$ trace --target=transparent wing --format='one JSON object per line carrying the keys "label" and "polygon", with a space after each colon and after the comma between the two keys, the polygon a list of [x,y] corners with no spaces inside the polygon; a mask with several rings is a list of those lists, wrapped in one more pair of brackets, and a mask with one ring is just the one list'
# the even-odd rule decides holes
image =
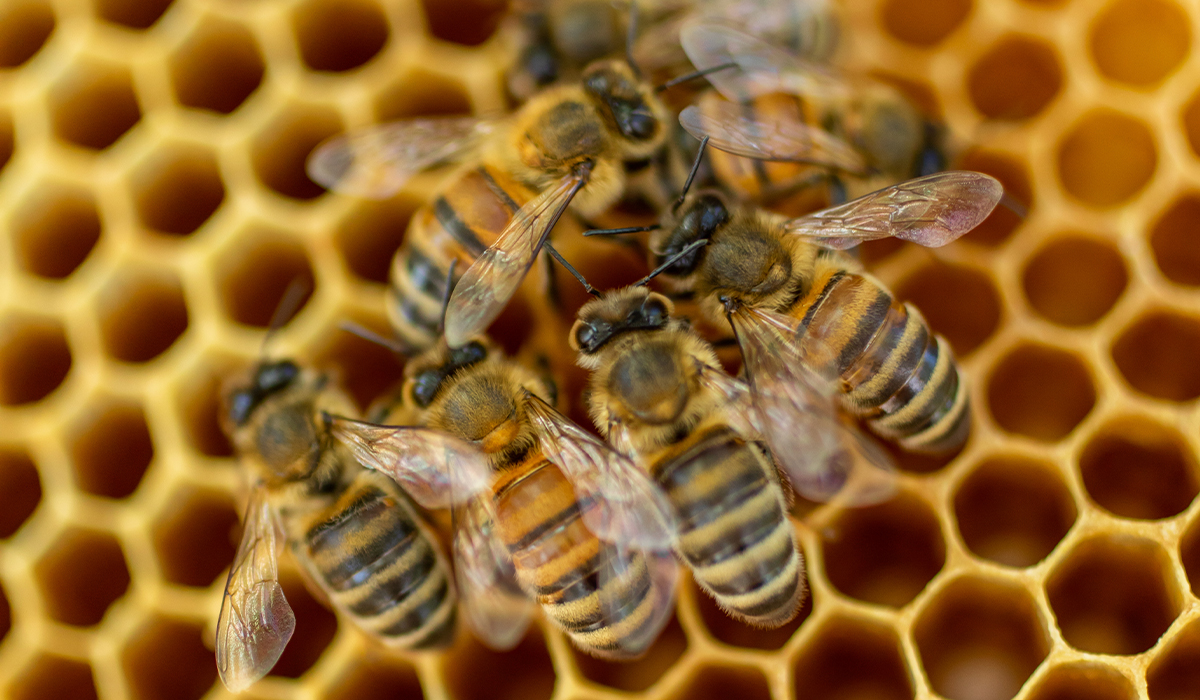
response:
{"label": "transparent wing", "polygon": [[431,509],[447,508],[489,488],[492,481],[492,471],[485,455],[470,443],[433,429],[405,426],[386,426],[339,417],[330,417],[333,437],[349,446],[359,462],[392,478],[423,507]]}
{"label": "transparent wing", "polygon": [[460,347],[473,337],[482,333],[501,312],[529,270],[551,229],[585,180],[577,175],[563,179],[557,186],[542,193],[520,208],[495,242],[470,267],[455,286],[446,309],[444,331],[447,342],[451,347]]}
{"label": "transparent wing", "polygon": [[396,192],[416,173],[439,164],[463,158],[479,145],[483,136],[492,132],[495,126],[494,122],[473,117],[445,117],[404,120],[366,128],[330,138],[317,147],[307,161],[307,172],[310,178],[327,189],[356,196],[377,199],[389,197]]}
{"label": "transparent wing", "polygon": [[274,515],[267,501],[263,487],[257,487],[252,491],[245,515],[243,536],[228,576],[216,630],[215,651],[218,670],[223,683],[232,693],[240,692],[267,674],[278,660],[295,629],[295,618],[278,581],[277,561],[279,542]]}
{"label": "transparent wing", "polygon": [[640,460],[640,456],[636,448],[628,427],[625,423],[614,417],[614,415],[610,410],[609,414],[610,418],[608,423],[607,436],[608,441],[616,451],[625,456],[636,463]]}
{"label": "transparent wing", "polygon": [[494,650],[512,649],[522,638],[529,624],[535,603],[520,589],[509,553],[497,536],[488,495],[466,502],[454,512],[459,524],[455,531],[454,548],[461,609],[468,624],[479,639]]}
{"label": "transparent wing", "polygon": [[[680,31],[679,40],[692,63],[700,70],[731,63],[737,67],[714,72],[707,76],[710,83],[726,98],[735,102],[743,102],[764,94],[779,92],[825,99],[841,99],[850,94],[850,87],[840,76],[821,65],[804,59],[759,38],[764,35],[762,31],[742,32],[726,23],[708,21],[687,23]],[[772,12],[756,17],[747,19],[756,26],[769,22]]]}
{"label": "transparent wing", "polygon": [[894,467],[886,453],[876,448],[839,419],[835,397],[836,387],[831,377],[814,369],[829,366],[820,349],[802,354],[798,346],[801,330],[793,319],[766,311],[743,307],[730,316],[741,348],[762,435],[778,464],[786,471],[796,491],[809,500],[827,503],[840,495],[839,500],[851,505],[867,505],[887,500],[895,491]]}
{"label": "transparent wing", "polygon": [[863,241],[889,237],[895,237],[929,247],[938,247],[950,243],[980,224],[1004,197],[1003,185],[993,177],[972,171],[946,171],[918,178],[876,191],[847,203],[792,220],[785,225],[786,232],[811,238],[822,246],[839,249],[849,248]]}
{"label": "transparent wing", "polygon": [[[614,635],[622,651],[632,656],[638,655],[648,649],[675,612],[675,597],[679,566],[671,550],[648,550],[612,545],[604,549],[605,557],[597,569],[598,601],[604,623],[626,633]],[[644,596],[636,599],[636,606],[631,599],[632,592],[646,591]]]}
{"label": "transparent wing", "polygon": [[633,462],[570,421],[536,396],[529,395],[525,403],[526,409],[538,432],[543,450],[547,458],[561,469],[574,488],[581,503],[582,517],[589,530],[602,540],[633,548],[669,550],[677,534],[677,524],[671,508],[663,492]]}
{"label": "transparent wing", "polygon": [[727,374],[722,369],[709,366],[698,362],[698,376],[702,386],[714,392],[724,400],[723,415],[730,426],[744,438],[753,440],[761,437],[763,429],[753,404],[751,389],[746,383]]}
{"label": "transparent wing", "polygon": [[[759,37],[766,43],[778,46],[787,46],[798,55],[824,59],[836,44],[838,11],[829,0],[706,0],[696,19],[722,26],[737,27],[750,36]],[[828,32],[835,33],[831,43]]]}
{"label": "transparent wing", "polygon": [[866,165],[861,155],[848,143],[817,127],[806,124],[799,117],[791,118],[754,117],[747,114],[741,106],[731,102],[714,102],[702,110],[696,105],[689,106],[680,113],[679,121],[688,132],[697,138],[710,137],[710,145],[723,151],[760,160],[810,163],[843,171],[859,174],[866,173]]}

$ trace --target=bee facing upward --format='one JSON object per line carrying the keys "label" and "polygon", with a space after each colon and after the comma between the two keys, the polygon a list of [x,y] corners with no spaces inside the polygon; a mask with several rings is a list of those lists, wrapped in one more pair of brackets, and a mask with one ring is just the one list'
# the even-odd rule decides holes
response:
{"label": "bee facing upward", "polygon": [[221,679],[235,693],[265,675],[276,662],[294,631],[294,617],[278,582],[277,557],[281,548],[280,535],[309,579],[323,591],[333,606],[368,633],[390,645],[415,650],[439,648],[451,642],[456,625],[456,600],[450,569],[433,532],[398,485],[385,475],[363,468],[349,448],[334,439],[326,415],[350,415],[354,408],[350,398],[332,384],[330,377],[283,360],[259,362],[248,379],[235,383],[225,396],[223,422],[253,483],[244,524],[244,534],[228,577],[217,628],[216,653]]}
{"label": "bee facing upward", "polygon": [[578,355],[578,363],[591,371],[589,407],[594,424],[618,449],[628,452],[664,491],[681,526],[675,550],[691,568],[696,582],[730,614],[758,627],[778,627],[793,618],[806,593],[803,560],[787,515],[788,502],[773,463],[763,449],[733,428],[727,412],[737,406],[713,383],[713,375],[724,375],[711,346],[694,333],[684,319],[672,318],[672,302],[640,285],[606,293],[581,308],[570,341]]}

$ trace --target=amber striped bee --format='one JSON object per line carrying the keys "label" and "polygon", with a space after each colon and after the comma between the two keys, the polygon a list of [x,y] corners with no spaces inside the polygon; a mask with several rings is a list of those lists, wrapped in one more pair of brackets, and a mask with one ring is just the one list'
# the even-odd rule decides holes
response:
{"label": "amber striped bee", "polygon": [[[345,438],[356,442],[358,458],[383,468],[406,450],[406,430],[382,424],[416,425],[454,437],[465,448],[429,468],[471,464],[490,474],[485,489],[468,489],[473,497],[457,510],[454,546],[463,615],[480,638],[493,647],[509,648],[521,638],[534,603],[579,647],[592,655],[620,659],[636,657],[646,651],[672,613],[677,567],[669,550],[677,529],[663,494],[631,462],[566,419],[551,406],[553,390],[542,376],[509,359],[488,338],[475,337],[458,349],[441,343],[408,363],[399,392],[378,402],[369,413],[374,425],[335,421],[333,429],[352,428]],[[441,477],[446,485],[479,481]]]}
{"label": "amber striped bee", "polygon": [[735,414],[745,408],[727,391],[736,381],[724,375],[713,348],[693,331],[684,319],[672,317],[673,303],[639,284],[605,293],[581,308],[569,340],[580,365],[591,371],[589,409],[596,427],[620,450],[631,456],[664,491],[680,524],[676,552],[690,566],[695,580],[728,614],[758,627],[779,627],[794,617],[806,593],[803,561],[788,514],[789,502],[770,455],[739,427],[745,423]]}
{"label": "amber striped bee", "polygon": [[[266,674],[275,664],[294,631],[295,619],[278,581],[277,558],[285,543],[309,581],[322,591],[332,605],[364,631],[388,645],[411,650],[437,649],[446,646],[454,636],[457,618],[455,589],[450,568],[433,529],[409,499],[409,493],[424,495],[432,490],[421,481],[423,475],[398,462],[389,467],[392,476],[402,478],[410,489],[408,493],[387,475],[364,468],[347,445],[334,438],[330,416],[351,416],[355,410],[351,399],[324,373],[302,368],[290,360],[263,361],[254,368],[248,380],[238,380],[225,395],[223,422],[253,483],[244,521],[244,533],[227,580],[217,628],[216,657],[221,679],[230,690],[237,693]],[[453,440],[432,431],[408,434],[408,458],[435,462],[454,450]],[[448,504],[428,496],[423,503],[434,508]]]}

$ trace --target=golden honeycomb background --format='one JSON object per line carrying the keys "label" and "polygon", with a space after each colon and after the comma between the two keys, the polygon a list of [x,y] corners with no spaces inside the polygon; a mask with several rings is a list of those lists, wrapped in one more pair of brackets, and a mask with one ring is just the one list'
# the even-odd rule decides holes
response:
{"label": "golden honeycomb background", "polygon": [[[1029,211],[1024,221],[1002,210],[963,241],[939,251],[876,243],[865,254],[878,275],[918,306],[960,355],[975,394],[975,436],[953,461],[901,457],[902,495],[871,509],[807,511],[799,525],[813,594],[798,620],[780,631],[756,631],[729,620],[687,583],[674,620],[644,661],[615,665],[580,656],[556,632],[536,627],[514,652],[491,653],[466,636],[445,656],[382,652],[314,601],[285,562],[283,583],[298,616],[295,638],[273,673],[246,694],[257,698],[727,698],[825,700],[1194,700],[1200,697],[1200,247],[1200,51],[1191,51],[1200,22],[1197,0],[846,0],[845,65],[894,80],[946,121],[966,147],[959,165],[993,173]],[[268,319],[291,279],[310,278],[313,294],[268,349],[340,368],[363,403],[400,374],[388,353],[335,329],[348,316],[382,329],[387,261],[410,215],[438,182],[425,176],[392,201],[372,203],[327,194],[303,176],[304,157],[318,141],[339,131],[408,115],[500,110],[506,43],[495,30],[503,0],[0,0],[0,697],[183,700],[224,697],[210,650],[213,623],[238,531],[241,476],[215,420],[219,381],[258,357]]]}

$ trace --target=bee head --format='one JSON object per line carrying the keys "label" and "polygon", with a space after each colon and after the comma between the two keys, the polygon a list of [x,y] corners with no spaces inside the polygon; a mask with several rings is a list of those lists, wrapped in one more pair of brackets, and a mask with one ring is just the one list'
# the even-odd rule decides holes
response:
{"label": "bee head", "polygon": [[582,307],[570,334],[569,341],[572,349],[584,355],[595,354],[610,341],[623,333],[635,331],[655,331],[666,327],[671,318],[673,306],[669,299],[642,286],[633,286],[612,291]]}
{"label": "bee head", "polygon": [[422,409],[430,406],[443,386],[445,380],[461,369],[480,363],[488,358],[489,350],[480,340],[474,340],[459,348],[438,348],[438,354],[431,362],[427,359],[419,360],[414,363],[415,372],[411,375],[411,384],[408,390],[414,404]]}
{"label": "bee head", "polygon": [[[665,234],[651,244],[656,252],[654,265],[660,265],[681,252],[688,246],[700,240],[710,240],[719,229],[730,220],[731,214],[722,197],[714,191],[700,191],[686,199],[668,223],[661,231]],[[663,271],[665,275],[684,277],[691,274],[698,268],[706,254],[706,248],[702,246],[681,257]]]}
{"label": "bee head", "polygon": [[244,426],[257,408],[269,397],[288,388],[300,373],[299,367],[289,359],[273,362],[262,362],[256,368],[249,385],[235,389],[227,395],[227,418],[232,425],[239,427]]}
{"label": "bee head", "polygon": [[585,69],[582,78],[585,91],[596,103],[609,126],[615,129],[625,143],[637,156],[631,155],[625,159],[649,157],[665,137],[666,112],[660,100],[654,95],[653,86],[637,76],[633,69],[627,62],[619,60],[602,60],[591,64]]}

